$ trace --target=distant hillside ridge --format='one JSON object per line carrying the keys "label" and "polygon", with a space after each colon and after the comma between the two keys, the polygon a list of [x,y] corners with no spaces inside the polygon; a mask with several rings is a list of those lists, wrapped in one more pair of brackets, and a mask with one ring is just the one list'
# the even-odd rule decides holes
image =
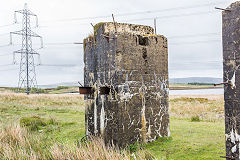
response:
{"label": "distant hillside ridge", "polygon": [[169,82],[172,83],[182,83],[186,84],[191,83],[206,83],[210,84],[213,83],[211,84],[217,83],[221,83],[223,82],[222,78],[206,77],[190,77],[186,78],[170,78]]}
{"label": "distant hillside ridge", "polygon": [[45,85],[39,85],[39,88],[44,88],[42,89],[47,88],[57,88],[58,86],[62,86],[75,87],[79,86],[79,83],[77,82],[64,82],[62,83],[51,84]]}
{"label": "distant hillside ridge", "polygon": [[[188,77],[186,78],[170,78],[169,82],[172,83],[182,83],[186,84],[191,83],[207,83],[211,84],[216,83],[221,83],[222,81],[222,79],[221,78],[207,77]],[[54,84],[44,85],[39,85],[40,88],[55,88],[59,86],[65,86],[74,87],[79,86],[78,82],[74,81],[76,82],[66,82]],[[82,82],[81,82],[82,84],[84,83]]]}

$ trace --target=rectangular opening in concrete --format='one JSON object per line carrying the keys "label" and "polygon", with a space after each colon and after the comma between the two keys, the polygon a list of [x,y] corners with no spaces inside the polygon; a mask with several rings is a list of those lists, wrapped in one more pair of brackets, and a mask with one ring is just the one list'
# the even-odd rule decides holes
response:
{"label": "rectangular opening in concrete", "polygon": [[148,41],[148,37],[144,37],[139,35],[138,38],[139,45],[146,46],[149,44]]}
{"label": "rectangular opening in concrete", "polygon": [[108,87],[100,87],[100,94],[103,95],[109,95],[111,89]]}
{"label": "rectangular opening in concrete", "polygon": [[79,90],[80,94],[88,94],[89,95],[94,93],[93,89],[91,88],[93,87],[79,87]]}

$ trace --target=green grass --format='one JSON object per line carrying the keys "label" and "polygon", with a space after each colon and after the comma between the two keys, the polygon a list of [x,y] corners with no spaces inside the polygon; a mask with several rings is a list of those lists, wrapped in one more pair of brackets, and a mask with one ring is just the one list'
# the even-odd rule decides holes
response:
{"label": "green grass", "polygon": [[29,97],[21,95],[22,96],[13,95],[11,96],[8,95],[4,96],[0,96],[0,124],[4,124],[13,123],[19,121],[22,126],[25,126],[36,133],[49,138],[54,141],[63,142],[74,142],[84,136],[85,132],[85,121],[84,114],[83,99],[79,96],[59,96],[61,97],[53,96],[29,96]]}
{"label": "green grass", "polygon": [[[222,98],[209,99],[200,97],[196,98],[190,97],[176,97],[170,99],[170,109],[171,113],[170,124],[171,138],[160,138],[155,142],[144,145],[139,145],[154,155],[158,159],[221,159],[218,157],[225,155],[224,120],[222,119],[218,119],[214,121],[210,121],[202,116],[200,121],[191,120],[192,117],[201,113],[210,113],[208,115],[223,114],[223,102]],[[40,137],[43,142],[43,148],[54,143],[67,144],[74,144],[85,135],[85,116],[82,97],[78,95],[32,95],[28,96],[20,94],[0,94],[0,125],[3,127],[13,123],[19,122],[22,127],[26,127],[33,134]],[[136,151],[138,146],[133,145],[128,148],[132,151]]]}
{"label": "green grass", "polygon": [[214,122],[191,122],[187,119],[182,119],[172,118],[170,123],[171,137],[169,138],[160,138],[156,141],[152,143],[146,145],[146,149],[149,150],[159,159],[163,158],[164,159],[186,159],[220,159],[220,155],[221,156],[225,155],[224,126],[224,121]]}
{"label": "green grass", "polygon": [[[78,87],[61,86],[56,87],[58,88],[48,88],[44,89],[38,88],[39,89],[33,88],[31,91],[31,93],[36,93],[53,94],[70,93],[78,93],[79,91]],[[19,90],[18,88],[10,87],[0,87],[0,93],[26,93],[26,89],[21,89]]]}

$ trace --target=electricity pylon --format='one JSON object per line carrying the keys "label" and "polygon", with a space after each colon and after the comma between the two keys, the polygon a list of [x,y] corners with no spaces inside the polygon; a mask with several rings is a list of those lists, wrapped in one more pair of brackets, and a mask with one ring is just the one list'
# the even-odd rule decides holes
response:
{"label": "electricity pylon", "polygon": [[[15,23],[17,23],[17,13],[19,13],[23,15],[22,24],[22,30],[14,32],[10,32],[10,44],[12,44],[12,34],[21,35],[22,37],[22,47],[19,51],[14,51],[14,58],[16,53],[20,53],[21,55],[20,68],[18,86],[18,88],[19,92],[21,88],[25,88],[26,89],[26,93],[29,94],[32,88],[38,88],[37,83],[35,70],[34,55],[36,55],[40,56],[40,54],[33,50],[32,45],[32,37],[36,37],[40,38],[41,42],[41,48],[43,45],[42,37],[35,33],[31,30],[30,22],[31,18],[30,17],[32,16],[36,18],[36,26],[38,26],[38,20],[37,15],[32,12],[27,8],[27,4],[26,3],[23,10],[15,11],[14,15],[15,19]],[[15,57],[14,59],[14,64],[15,62]]]}

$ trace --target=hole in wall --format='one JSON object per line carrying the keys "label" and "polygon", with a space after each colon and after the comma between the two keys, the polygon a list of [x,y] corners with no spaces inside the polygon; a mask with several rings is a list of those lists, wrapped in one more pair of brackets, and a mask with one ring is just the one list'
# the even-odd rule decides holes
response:
{"label": "hole in wall", "polygon": [[146,46],[149,44],[148,41],[148,37],[144,37],[139,35],[138,37],[138,41],[139,45]]}
{"label": "hole in wall", "polygon": [[114,89],[113,87],[103,86],[105,87],[100,87],[100,95],[108,95],[112,94],[113,96],[117,91],[118,93],[118,89],[116,88]]}
{"label": "hole in wall", "polygon": [[110,88],[108,87],[100,87],[100,94],[103,95],[109,95],[110,91]]}

